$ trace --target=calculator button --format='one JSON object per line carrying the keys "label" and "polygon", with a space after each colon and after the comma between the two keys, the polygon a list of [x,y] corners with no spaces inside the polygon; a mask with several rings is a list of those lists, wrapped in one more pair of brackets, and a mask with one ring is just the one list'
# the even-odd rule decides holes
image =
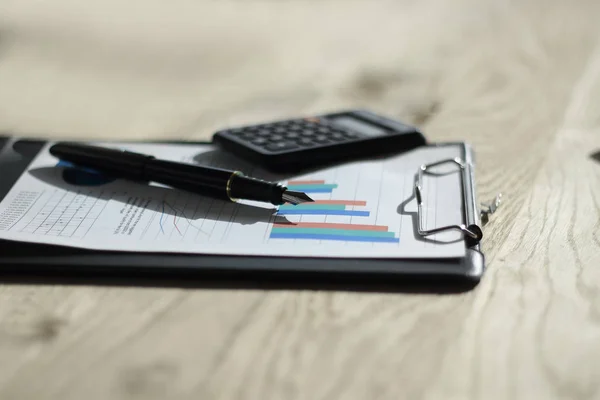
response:
{"label": "calculator button", "polygon": [[267,139],[263,138],[257,138],[251,141],[253,144],[261,146],[267,143],[268,143]]}
{"label": "calculator button", "polygon": [[320,143],[327,143],[329,140],[327,136],[323,135],[319,135],[314,138],[314,140],[315,142]]}
{"label": "calculator button", "polygon": [[341,141],[345,139],[345,136],[342,134],[337,132],[333,132],[329,137],[331,137],[329,138],[335,141]]}
{"label": "calculator button", "polygon": [[256,132],[256,135],[264,137],[270,136],[271,134],[271,132],[265,129],[261,129]]}
{"label": "calculator button", "polygon": [[318,128],[317,127],[317,131],[320,133],[327,133],[331,132],[331,129],[327,127],[322,126]]}
{"label": "calculator button", "polygon": [[306,129],[305,129],[300,133],[304,136],[313,136],[315,134],[314,131]]}
{"label": "calculator button", "polygon": [[283,140],[283,136],[274,134],[269,136],[268,139],[271,142],[278,142],[282,140]]}
{"label": "calculator button", "polygon": [[305,147],[311,146],[315,143],[310,139],[308,138],[301,138],[297,140],[297,142],[298,144]]}
{"label": "calculator button", "polygon": [[290,132],[285,135],[285,137],[288,139],[297,139],[299,136],[299,134],[294,132]]}
{"label": "calculator button", "polygon": [[274,129],[274,132],[278,134],[282,134],[287,132],[287,129],[283,127],[278,127]]}
{"label": "calculator button", "polygon": [[265,148],[270,151],[282,151],[287,150],[294,149],[298,147],[298,145],[292,142],[279,142],[277,143],[272,143],[266,146]]}

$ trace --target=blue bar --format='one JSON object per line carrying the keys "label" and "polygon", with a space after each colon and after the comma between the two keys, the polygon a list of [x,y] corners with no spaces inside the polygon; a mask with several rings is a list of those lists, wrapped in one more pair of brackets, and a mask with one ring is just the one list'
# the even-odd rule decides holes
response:
{"label": "blue bar", "polygon": [[299,189],[296,187],[291,186],[287,188],[290,190],[294,190],[301,191],[305,193],[332,193],[333,189],[333,188],[324,187],[304,188],[298,186]]}
{"label": "blue bar", "polygon": [[306,209],[300,209],[296,210],[290,209],[286,209],[284,210],[280,210],[276,213],[279,215],[332,215],[355,216],[369,216],[371,212],[367,211],[339,210],[335,210],[321,209],[323,210],[316,209],[312,210]]}
{"label": "blue bar", "polygon": [[347,229],[316,228],[282,228],[274,227],[271,232],[274,234],[278,233],[287,234],[311,234],[324,235],[345,236],[380,237],[394,237],[395,233],[394,232],[380,231],[370,231]]}
{"label": "blue bar", "polygon": [[295,233],[289,232],[291,233],[271,233],[270,238],[275,239],[304,239],[325,240],[344,241],[367,242],[378,242],[399,243],[399,238],[391,237],[360,236],[329,235],[321,234],[307,234]]}
{"label": "blue bar", "polygon": [[289,185],[286,187],[290,190],[300,191],[307,192],[330,192],[339,186],[336,184],[322,184],[311,184]]}

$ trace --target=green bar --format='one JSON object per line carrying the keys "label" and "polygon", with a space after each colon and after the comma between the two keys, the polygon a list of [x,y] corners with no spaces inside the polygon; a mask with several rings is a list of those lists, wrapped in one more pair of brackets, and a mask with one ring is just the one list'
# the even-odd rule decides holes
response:
{"label": "green bar", "polygon": [[320,209],[323,210],[344,210],[346,206],[343,204],[340,205],[336,204],[325,204],[307,203],[295,205],[291,204],[285,204],[280,206],[280,210],[301,210],[305,209],[316,210]]}
{"label": "green bar", "polygon": [[278,228],[280,227],[271,229],[273,233],[287,233],[310,234],[335,235],[351,236],[355,236],[384,237],[394,237],[394,232],[378,231],[354,230],[335,229],[325,228]]}

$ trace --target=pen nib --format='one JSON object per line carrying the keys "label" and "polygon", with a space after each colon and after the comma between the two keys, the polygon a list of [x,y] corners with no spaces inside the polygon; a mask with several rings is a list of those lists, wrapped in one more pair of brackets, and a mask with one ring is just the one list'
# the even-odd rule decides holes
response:
{"label": "pen nib", "polygon": [[304,193],[302,192],[286,190],[282,195],[282,200],[285,202],[295,205],[307,202],[313,202],[314,200],[312,199]]}

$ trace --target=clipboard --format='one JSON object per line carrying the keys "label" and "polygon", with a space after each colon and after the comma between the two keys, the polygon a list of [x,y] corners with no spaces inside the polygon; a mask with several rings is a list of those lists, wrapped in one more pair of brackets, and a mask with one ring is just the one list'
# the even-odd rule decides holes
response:
{"label": "clipboard", "polygon": [[[329,282],[347,278],[366,282],[372,279],[389,283],[416,280],[434,280],[440,282],[459,282],[475,285],[482,277],[485,270],[485,257],[480,247],[483,234],[481,229],[482,215],[487,215],[496,210],[480,210],[477,206],[475,186],[475,164],[472,150],[467,143],[452,143],[427,144],[427,146],[461,146],[461,157],[439,162],[452,164],[462,172],[463,224],[425,228],[422,223],[421,207],[426,200],[427,193],[422,190],[421,181],[433,165],[423,165],[416,175],[414,193],[418,206],[418,230],[420,235],[427,236],[446,230],[458,230],[464,233],[466,250],[464,257],[436,259],[367,259],[214,255],[148,253],[88,250],[62,246],[25,243],[0,240],[0,274],[84,275],[89,276],[142,276],[147,277],[196,276],[200,279],[213,276],[224,276],[232,278],[250,276],[255,280],[265,276],[304,278]],[[0,136],[0,196],[1,200],[47,142],[42,139],[35,139]],[[193,142],[172,141],[163,143],[205,145],[211,142]]]}

